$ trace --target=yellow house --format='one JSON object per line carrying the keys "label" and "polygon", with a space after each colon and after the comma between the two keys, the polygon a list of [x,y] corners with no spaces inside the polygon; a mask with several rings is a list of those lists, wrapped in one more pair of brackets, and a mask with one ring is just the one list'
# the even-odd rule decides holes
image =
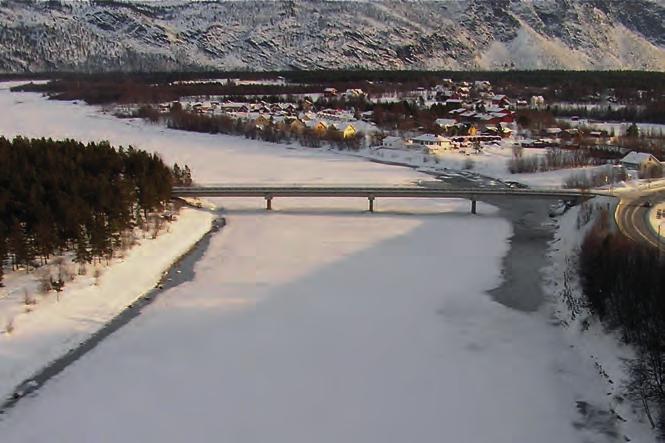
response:
{"label": "yellow house", "polygon": [[325,122],[321,121],[316,122],[312,120],[310,122],[306,123],[307,125],[308,126],[312,128],[318,136],[323,136],[326,132],[328,128],[327,124]]}
{"label": "yellow house", "polygon": [[260,115],[260,116],[256,118],[254,122],[256,126],[256,127],[263,128],[267,127],[271,124],[270,120],[266,117],[262,115]]}
{"label": "yellow house", "polygon": [[349,124],[341,131],[344,139],[354,138],[357,132],[354,126],[350,124]]}
{"label": "yellow house", "polygon": [[476,136],[478,132],[478,130],[475,126],[471,126],[469,129],[468,134],[470,136]]}
{"label": "yellow house", "polygon": [[305,126],[304,122],[298,119],[294,119],[290,124],[290,130],[293,132],[300,133],[304,130]]}

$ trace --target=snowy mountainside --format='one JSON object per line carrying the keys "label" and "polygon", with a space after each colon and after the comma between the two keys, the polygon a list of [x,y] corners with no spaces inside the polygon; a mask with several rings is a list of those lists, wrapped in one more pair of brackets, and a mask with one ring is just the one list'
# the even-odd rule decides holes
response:
{"label": "snowy mountainside", "polygon": [[76,71],[207,69],[241,69],[262,70],[367,68],[372,69],[500,69],[510,67],[528,69],[630,69],[665,70],[665,1],[657,0],[464,0],[411,2],[381,1],[263,0],[186,2],[182,1],[51,1],[0,0],[0,71],[13,72],[63,70]]}

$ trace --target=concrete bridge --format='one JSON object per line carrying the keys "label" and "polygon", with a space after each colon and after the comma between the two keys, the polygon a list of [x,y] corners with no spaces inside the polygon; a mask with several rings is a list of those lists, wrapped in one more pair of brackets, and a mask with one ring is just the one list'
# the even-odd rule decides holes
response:
{"label": "concrete bridge", "polygon": [[471,212],[476,214],[476,201],[492,198],[519,198],[560,200],[577,203],[596,196],[608,194],[579,190],[542,189],[490,188],[449,188],[412,185],[379,186],[369,185],[354,186],[334,185],[311,185],[290,184],[286,185],[234,185],[182,187],[174,187],[172,193],[173,197],[257,197],[266,199],[266,210],[272,210],[272,200],[277,197],[356,197],[368,199],[370,212],[374,212],[374,201],[378,198],[455,198],[467,199],[471,201]]}

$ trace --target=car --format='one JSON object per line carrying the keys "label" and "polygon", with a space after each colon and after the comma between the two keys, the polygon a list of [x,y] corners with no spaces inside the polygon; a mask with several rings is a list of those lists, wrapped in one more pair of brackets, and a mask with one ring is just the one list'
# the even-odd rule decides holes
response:
{"label": "car", "polygon": [[650,208],[654,205],[653,204],[651,201],[648,200],[646,201],[642,204],[643,207]]}

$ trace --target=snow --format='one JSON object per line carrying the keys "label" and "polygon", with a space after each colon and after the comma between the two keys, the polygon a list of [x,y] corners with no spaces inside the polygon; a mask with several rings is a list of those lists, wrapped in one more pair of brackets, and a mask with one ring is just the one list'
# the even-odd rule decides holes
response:
{"label": "snow", "polygon": [[508,223],[491,216],[475,217],[452,213],[445,217],[431,212],[463,212],[456,202],[392,203],[377,214],[318,212],[259,214],[238,209],[229,211],[230,221],[195,268],[195,280],[165,293],[136,321],[119,331],[30,399],[20,403],[0,426],[4,442],[39,441],[56,434],[61,441],[208,441],[213,434],[218,441],[373,442],[433,441],[438,435],[453,441],[503,442],[526,441],[554,442],[576,441],[574,400],[567,379],[578,375],[568,359],[573,354],[542,318],[510,310],[492,301],[484,292],[499,282],[498,262],[507,249]]}
{"label": "snow", "polygon": [[[38,94],[12,94],[7,90],[13,83],[0,83],[0,105],[13,108],[14,112],[5,114],[0,121],[0,134],[9,137],[20,135],[34,137],[50,136],[54,138],[74,138],[84,141],[108,140],[114,145],[134,145],[146,150],[159,152],[167,163],[177,162],[189,165],[195,175],[194,179],[200,184],[224,182],[229,183],[256,183],[259,179],[266,183],[305,182],[346,183],[350,181],[345,175],[327,174],[322,175],[320,169],[322,162],[361,178],[364,183],[391,184],[394,176],[386,176],[378,166],[368,162],[362,162],[323,150],[287,148],[283,146],[239,137],[192,133],[172,130],[155,125],[147,125],[139,119],[118,119],[109,114],[100,114],[99,108],[66,102],[47,101]],[[400,174],[400,182],[406,183],[417,180],[421,175],[414,172]],[[286,181],[281,172],[285,169],[292,169],[292,175]]]}
{"label": "snow", "polygon": [[[3,291],[6,295],[0,299],[0,323],[4,331],[6,323],[12,320],[14,328],[13,332],[0,334],[0,398],[6,398],[18,384],[27,379],[49,362],[59,357],[94,333],[129,304],[154,287],[166,269],[197,242],[210,227],[212,216],[209,212],[184,208],[180,213],[177,220],[169,225],[168,232],[164,232],[155,239],[143,239],[140,245],[129,250],[124,259],[116,259],[102,274],[97,285],[91,270],[86,274],[67,284],[59,297],[52,293],[45,296],[35,294],[35,273],[27,275],[20,271],[7,275]],[[24,286],[37,301],[30,312],[25,312],[23,301],[23,290]]]}
{"label": "snow", "polygon": [[[380,161],[403,164],[416,167],[420,170],[435,173],[448,173],[452,170],[468,170],[475,173],[501,180],[518,182],[536,188],[561,188],[567,178],[583,169],[591,170],[597,167],[579,168],[571,168],[535,173],[521,173],[513,174],[508,171],[508,161],[514,156],[508,142],[504,142],[499,146],[486,146],[478,154],[471,148],[462,148],[456,151],[441,151],[435,156],[427,156],[418,148],[405,149],[401,150],[382,148],[373,148],[362,150],[356,155]],[[523,148],[523,154],[525,158],[534,156],[541,157],[545,155],[545,148]]]}
{"label": "snow", "polygon": [[[366,200],[275,199],[273,213],[265,213],[262,202],[247,200],[216,200],[228,221],[196,264],[194,279],[164,292],[136,318],[8,412],[0,424],[3,443],[48,441],[148,441],[339,442],[469,441],[478,442],[610,442],[602,431],[581,423],[575,402],[584,401],[607,410],[606,385],[586,356],[581,356],[545,311],[522,313],[497,303],[485,292],[501,283],[500,262],[507,250],[511,226],[490,206],[479,204],[479,216],[469,215],[468,201],[378,199],[376,214],[366,213]],[[0,107],[12,110],[0,122],[0,133],[108,140],[160,152],[166,160],[189,164],[200,182],[358,183],[400,184],[429,177],[411,169],[388,166],[320,150],[297,149],[234,137],[186,133],[98,114],[96,108],[45,100],[34,94],[13,94],[0,90]]]}
{"label": "snow", "polygon": [[651,159],[657,160],[651,154],[642,152],[631,151],[625,156],[619,162],[634,165],[640,165],[644,162],[646,162]]}
{"label": "snow", "polygon": [[648,219],[650,225],[653,230],[658,236],[659,233],[661,237],[665,235],[665,230],[662,225],[665,223],[665,203],[661,202],[653,205],[653,207],[649,210]]}
{"label": "snow", "polygon": [[[510,67],[518,69],[617,69],[664,70],[663,47],[651,42],[661,41],[657,25],[642,26],[638,32],[631,29],[642,23],[637,15],[642,14],[662,21],[662,9],[645,0],[623,15],[585,7],[583,1],[560,3],[542,12],[543,2],[512,2],[494,10],[464,2],[425,2],[302,2],[285,14],[280,2],[266,2],[259,8],[252,2],[189,2],[187,7],[166,7],[161,3],[155,8],[122,8],[112,4],[84,1],[68,2],[68,8],[42,7],[29,2],[3,2],[0,7],[0,23],[11,32],[3,39],[4,69],[22,72],[29,69],[128,70],[181,70],[189,68],[226,70],[343,69],[504,69]],[[450,35],[449,45],[429,44],[427,39],[439,34]],[[33,35],[42,35],[39,51],[34,48]]]}
{"label": "snow", "polygon": [[[632,348],[623,344],[618,336],[610,332],[595,318],[585,308],[579,280],[573,270],[576,266],[577,254],[583,239],[602,209],[612,209],[614,201],[610,198],[598,198],[588,204],[596,206],[591,219],[587,224],[578,222],[581,206],[574,207],[558,219],[558,228],[549,249],[550,265],[544,270],[545,280],[545,291],[551,301],[552,314],[561,324],[563,332],[580,357],[595,367],[604,383],[609,405],[617,414],[626,420],[622,425],[625,434],[631,437],[631,441],[644,442],[655,440],[646,417],[640,408],[635,409],[629,402],[618,400],[626,394],[622,391],[627,381],[626,362],[635,357]],[[576,315],[571,315],[571,310],[562,294],[567,272],[570,276],[568,283],[572,300],[578,304]]]}

